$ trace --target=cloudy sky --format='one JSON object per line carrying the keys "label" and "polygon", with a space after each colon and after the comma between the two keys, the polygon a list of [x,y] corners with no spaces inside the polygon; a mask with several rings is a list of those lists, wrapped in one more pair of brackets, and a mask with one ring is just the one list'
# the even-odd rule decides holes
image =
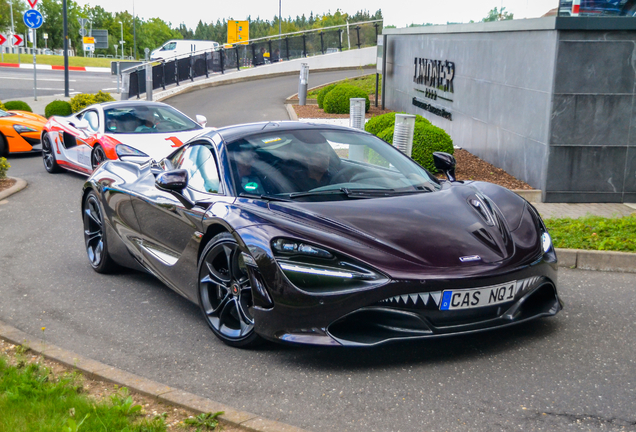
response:
{"label": "cloudy sky", "polygon": [[[404,27],[412,23],[420,23],[429,22],[444,25],[447,21],[456,22],[480,21],[494,7],[504,6],[507,11],[514,13],[515,18],[536,18],[558,5],[558,0],[387,0],[322,0],[318,2],[299,0],[281,0],[283,17],[309,16],[310,12],[321,14],[329,11],[334,12],[339,8],[344,12],[352,14],[364,8],[372,13],[381,8],[387,25],[394,25]],[[111,12],[126,10],[132,12],[133,1],[136,15],[144,19],[158,17],[175,26],[182,23],[191,28],[195,27],[199,20],[210,22],[224,18],[245,19],[249,16],[270,20],[278,14],[279,0],[242,0],[236,1],[218,0],[76,0],[80,5],[89,4],[93,6],[98,5]]]}

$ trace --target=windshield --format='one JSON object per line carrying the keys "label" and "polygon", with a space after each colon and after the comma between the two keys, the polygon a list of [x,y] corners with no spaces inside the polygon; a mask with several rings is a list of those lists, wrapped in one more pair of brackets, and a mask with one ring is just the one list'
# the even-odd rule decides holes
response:
{"label": "windshield", "polygon": [[0,110],[0,117],[4,117],[13,116],[16,114],[8,112],[1,109]]}
{"label": "windshield", "polygon": [[138,106],[118,107],[104,110],[105,120],[105,133],[122,134],[171,133],[199,129],[203,128],[202,127],[180,112],[168,106],[146,106],[142,105]]}
{"label": "windshield", "polygon": [[297,130],[280,132],[268,132],[230,143],[227,147],[237,194],[260,195],[292,199],[340,199],[353,196],[384,196],[396,194],[424,192],[439,189],[439,183],[428,172],[388,144],[374,136],[354,131],[314,130]]}

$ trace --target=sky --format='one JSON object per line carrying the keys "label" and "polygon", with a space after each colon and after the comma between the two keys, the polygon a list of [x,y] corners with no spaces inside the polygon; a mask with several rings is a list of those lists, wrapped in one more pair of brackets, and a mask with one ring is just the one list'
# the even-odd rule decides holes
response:
{"label": "sky", "polygon": [[[535,18],[558,6],[558,0],[366,0],[322,0],[318,2],[299,0],[280,0],[283,18],[308,15],[313,11],[314,15],[338,10],[351,14],[364,9],[372,13],[381,8],[385,20],[383,24],[405,27],[413,23],[420,24],[424,23],[445,24],[449,22],[458,22],[481,21],[493,7],[505,7],[508,12],[514,13],[515,18]],[[127,10],[132,13],[133,2],[136,15],[144,19],[158,17],[176,27],[182,23],[193,30],[200,20],[207,23],[214,22],[218,19],[245,19],[249,16],[269,20],[278,15],[279,0],[242,0],[236,1],[200,0],[75,0],[81,5],[102,6],[106,11],[113,12]]]}

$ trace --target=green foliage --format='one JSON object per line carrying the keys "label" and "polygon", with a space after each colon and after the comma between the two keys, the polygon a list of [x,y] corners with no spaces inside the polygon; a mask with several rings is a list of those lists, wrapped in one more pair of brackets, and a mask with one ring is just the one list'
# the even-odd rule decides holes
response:
{"label": "green foliage", "polygon": [[133,403],[129,402],[128,395],[124,393],[117,396],[117,400],[97,402],[82,392],[81,377],[77,374],[64,374],[54,378],[48,368],[36,363],[29,363],[17,357],[17,366],[10,365],[5,356],[0,356],[0,421],[0,431],[18,431],[25,432],[48,431],[81,432],[86,431],[165,432],[167,428],[163,419],[156,417],[151,421],[139,418],[139,411]]}
{"label": "green foliage", "polygon": [[100,91],[95,94],[79,94],[70,99],[70,103],[71,109],[74,114],[93,104],[111,101],[115,100],[110,94]]}
{"label": "green foliage", "polygon": [[195,426],[196,428],[196,432],[200,432],[206,430],[212,430],[216,429],[219,423],[218,422],[217,417],[225,413],[221,411],[213,414],[211,413],[203,413],[195,417],[184,420],[184,424]]}
{"label": "green foliage", "polygon": [[[365,125],[365,131],[377,136],[383,131],[388,128],[394,126],[395,122],[395,115],[398,113],[392,112],[374,117],[368,120]],[[420,115],[416,115],[416,119],[415,122],[430,125],[430,121]]]}
{"label": "green foliage", "polygon": [[365,98],[365,112],[368,112],[370,106],[370,102],[367,94],[361,89],[348,84],[338,84],[335,88],[328,92],[323,101],[323,108],[326,113],[348,114],[350,106],[349,98]]}
{"label": "green foliage", "polygon": [[17,100],[19,101],[9,101],[4,104],[5,108],[5,110],[9,111],[18,110],[22,111],[33,112],[31,108],[26,102],[21,101]]}
{"label": "green foliage", "polygon": [[72,109],[70,103],[65,101],[59,100],[54,100],[45,107],[45,117],[49,118],[52,116],[68,116],[72,114]]}
{"label": "green foliage", "polygon": [[502,7],[500,11],[496,6],[494,9],[490,10],[488,14],[482,21],[485,22],[489,22],[507,20],[512,20],[515,14],[505,11],[506,7]]}
{"label": "green foliage", "polygon": [[8,162],[6,158],[2,157],[0,157],[0,179],[2,179],[6,178],[6,175],[8,170],[11,166]]}
{"label": "green foliage", "polygon": [[[438,151],[453,154],[454,150],[452,139],[444,130],[435,126],[421,122],[416,122],[414,129],[413,145],[411,158],[423,167],[432,172],[437,172],[433,160],[432,153]],[[393,143],[394,125],[381,132],[378,137],[391,144]]]}
{"label": "green foliage", "polygon": [[318,92],[316,97],[319,108],[323,109],[323,107],[324,97],[332,90],[336,87],[336,84],[332,84],[325,87],[324,87]]}
{"label": "green foliage", "polygon": [[6,108],[2,102],[0,100],[0,108],[1,110],[5,110],[6,112]]}
{"label": "green foliage", "polygon": [[544,220],[552,238],[555,247],[590,250],[606,250],[630,252],[636,252],[636,215],[632,215],[621,218],[606,218],[595,216],[591,216],[575,219],[565,218]]}

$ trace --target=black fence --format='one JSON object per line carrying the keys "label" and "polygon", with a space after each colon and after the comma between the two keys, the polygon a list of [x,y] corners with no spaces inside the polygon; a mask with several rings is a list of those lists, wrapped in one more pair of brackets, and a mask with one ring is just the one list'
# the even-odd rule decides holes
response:
{"label": "black fence", "polygon": [[[278,62],[377,45],[377,37],[382,31],[382,21],[357,23],[341,26],[254,40],[241,45],[221,47],[214,50],[196,52],[152,65],[152,80],[153,90],[161,89],[165,90],[167,86],[177,85],[185,81],[192,81],[196,78],[243,68],[255,67]],[[124,93],[128,92],[128,98],[139,97],[146,92],[146,65],[141,65],[129,73],[127,88],[124,88]]]}

